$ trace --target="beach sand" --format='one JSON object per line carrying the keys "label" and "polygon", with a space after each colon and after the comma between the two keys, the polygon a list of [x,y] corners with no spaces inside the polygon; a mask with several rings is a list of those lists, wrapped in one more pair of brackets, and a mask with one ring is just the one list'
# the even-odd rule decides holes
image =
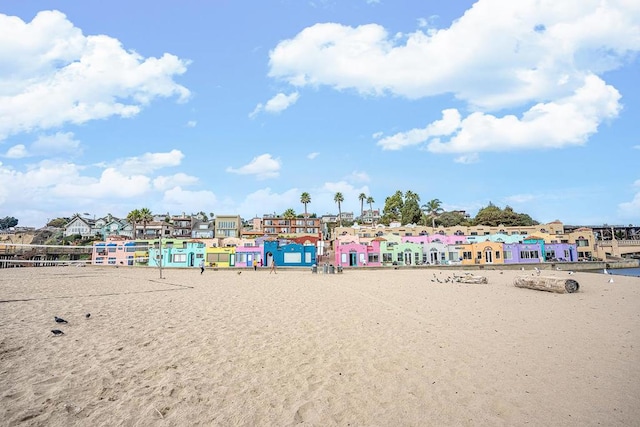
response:
{"label": "beach sand", "polygon": [[[638,425],[640,418],[640,278],[613,276],[555,271],[542,274],[577,279],[581,291],[571,294],[557,294],[513,287],[513,277],[532,271],[478,271],[489,279],[488,285],[432,282],[434,275],[442,280],[454,271],[425,269],[399,270],[347,270],[342,274],[313,274],[308,270],[280,270],[272,275],[267,269],[236,271],[165,270],[163,279],[151,268],[50,267],[0,269],[0,425],[249,426],[497,426]],[[68,325],[55,324],[54,315],[68,320]],[[63,329],[64,336],[53,337],[51,329]]]}

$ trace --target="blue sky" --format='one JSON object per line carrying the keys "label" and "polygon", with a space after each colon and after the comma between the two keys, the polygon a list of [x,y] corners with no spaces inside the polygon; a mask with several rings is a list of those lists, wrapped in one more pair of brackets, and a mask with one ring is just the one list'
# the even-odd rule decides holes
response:
{"label": "blue sky", "polygon": [[640,3],[623,0],[552,1],[548,0],[410,1],[406,0],[148,1],[71,2],[22,0],[0,2],[0,216],[18,217],[20,225],[43,226],[49,218],[79,214],[124,216],[134,208],[148,207],[152,212],[238,214],[245,218],[292,209],[303,212],[300,193],[310,193],[309,213],[338,213],[333,198],[337,191],[344,195],[343,211],[360,212],[359,193],[374,197],[377,209],[397,190],[417,192],[423,204],[437,197],[446,210],[463,209],[472,215],[490,202],[526,213],[542,223],[558,219],[568,224],[640,224],[640,72]]}

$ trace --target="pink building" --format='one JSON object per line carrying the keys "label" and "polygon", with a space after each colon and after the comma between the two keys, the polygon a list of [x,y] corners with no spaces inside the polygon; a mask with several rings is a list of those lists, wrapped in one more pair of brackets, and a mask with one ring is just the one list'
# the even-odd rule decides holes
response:
{"label": "pink building", "polygon": [[94,243],[92,254],[92,265],[111,265],[115,266],[120,265],[126,265],[130,266],[134,265],[134,260],[136,248],[136,242],[125,237],[119,236],[111,236],[106,239],[106,241]]}
{"label": "pink building", "polygon": [[380,239],[375,238],[369,244],[350,242],[345,242],[338,244],[335,248],[335,262],[337,266],[350,267],[381,266],[380,255]]}

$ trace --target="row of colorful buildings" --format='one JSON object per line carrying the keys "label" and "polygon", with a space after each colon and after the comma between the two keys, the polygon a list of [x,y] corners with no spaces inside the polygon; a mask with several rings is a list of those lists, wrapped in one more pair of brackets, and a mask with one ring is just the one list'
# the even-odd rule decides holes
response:
{"label": "row of colorful buildings", "polygon": [[253,239],[248,238],[219,240],[170,238],[151,240],[130,240],[121,236],[110,237],[105,241],[94,244],[92,262],[96,265],[139,265],[171,267],[199,267],[203,261],[207,267],[230,268],[251,267],[255,261],[257,265],[268,266],[275,261],[278,266],[293,267],[308,267],[325,262],[344,267],[369,267],[435,265],[524,264],[551,262],[572,262],[585,260],[585,248],[592,244],[593,235],[583,231],[570,242],[558,233],[541,229],[535,234],[510,233],[503,229],[495,233],[479,235],[465,235],[458,233],[447,235],[441,232],[433,234],[427,232],[402,234],[392,231],[371,233],[351,233],[342,231],[334,240],[328,243],[314,235],[285,238],[261,237]]}

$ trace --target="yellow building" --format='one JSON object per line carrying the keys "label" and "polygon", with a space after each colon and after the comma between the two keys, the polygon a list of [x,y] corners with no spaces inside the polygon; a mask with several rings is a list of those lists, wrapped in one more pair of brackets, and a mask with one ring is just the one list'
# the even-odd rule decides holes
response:
{"label": "yellow building", "polygon": [[459,247],[461,262],[462,265],[471,265],[500,264],[504,264],[503,255],[503,244],[499,242],[495,242],[485,241],[486,242],[469,243],[456,245],[456,249]]}
{"label": "yellow building", "polygon": [[211,267],[224,268],[235,266],[235,260],[236,252],[235,247],[207,247],[205,254],[206,265]]}

